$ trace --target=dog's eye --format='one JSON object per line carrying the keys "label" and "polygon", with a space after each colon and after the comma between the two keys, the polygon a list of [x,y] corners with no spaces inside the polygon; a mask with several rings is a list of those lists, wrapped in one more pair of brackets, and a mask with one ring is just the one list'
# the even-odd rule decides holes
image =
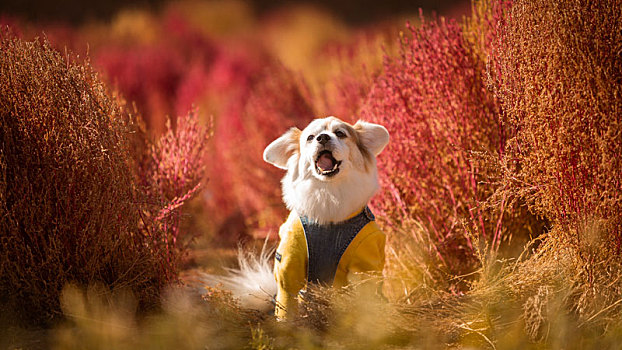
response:
{"label": "dog's eye", "polygon": [[314,135],[310,135],[307,137],[307,141],[309,142],[313,140],[314,139]]}
{"label": "dog's eye", "polygon": [[337,130],[335,133],[335,135],[339,138],[344,138],[348,136],[342,131],[341,130]]}

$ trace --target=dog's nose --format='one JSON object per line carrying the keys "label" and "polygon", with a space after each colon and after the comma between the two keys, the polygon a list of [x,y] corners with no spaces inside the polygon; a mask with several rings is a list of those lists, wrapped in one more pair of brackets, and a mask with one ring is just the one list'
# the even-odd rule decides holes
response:
{"label": "dog's nose", "polygon": [[323,145],[327,143],[330,139],[330,136],[326,134],[320,134],[316,139],[319,143]]}

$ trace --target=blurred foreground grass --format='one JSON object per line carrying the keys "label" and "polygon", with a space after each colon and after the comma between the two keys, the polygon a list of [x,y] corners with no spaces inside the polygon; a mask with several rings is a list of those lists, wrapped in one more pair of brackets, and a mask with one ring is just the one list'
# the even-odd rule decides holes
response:
{"label": "blurred foreground grass", "polygon": [[[161,308],[148,314],[138,312],[136,300],[128,290],[111,291],[102,285],[91,286],[85,289],[68,284],[62,292],[61,301],[65,319],[48,329],[23,329],[15,326],[7,327],[10,321],[4,313],[0,347],[11,349],[331,349],[617,349],[622,338],[622,318],[617,311],[621,300],[593,305],[578,311],[576,297],[583,288],[572,281],[570,274],[573,270],[571,256],[553,252],[560,247],[544,246],[541,251],[556,255],[556,259],[499,260],[481,251],[482,268],[469,278],[470,291],[463,295],[449,293],[424,284],[400,299],[384,300],[362,294],[354,287],[342,290],[319,288],[310,290],[299,316],[291,322],[277,322],[272,315],[241,308],[228,292],[210,288],[201,296],[191,276],[186,276],[187,286],[172,288],[163,293]],[[526,293],[520,288],[537,286],[535,293]],[[533,283],[530,278],[540,278],[540,284]]]}

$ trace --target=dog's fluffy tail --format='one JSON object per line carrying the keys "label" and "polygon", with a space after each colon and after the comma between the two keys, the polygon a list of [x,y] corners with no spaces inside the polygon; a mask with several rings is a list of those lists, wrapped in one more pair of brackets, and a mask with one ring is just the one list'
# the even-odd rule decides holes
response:
{"label": "dog's fluffy tail", "polygon": [[238,268],[227,269],[227,273],[224,275],[202,274],[201,280],[206,286],[219,288],[231,291],[234,297],[238,299],[242,307],[267,312],[274,309],[274,298],[277,292],[277,287],[273,272],[272,256],[275,249],[268,247],[267,240],[263,246],[261,252],[257,254],[241,247],[238,250]]}

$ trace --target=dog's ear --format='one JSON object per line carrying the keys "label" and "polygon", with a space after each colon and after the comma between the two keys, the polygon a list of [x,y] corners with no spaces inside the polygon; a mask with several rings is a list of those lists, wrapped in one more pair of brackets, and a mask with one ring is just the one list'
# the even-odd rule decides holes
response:
{"label": "dog's ear", "polygon": [[301,132],[298,128],[294,127],[290,129],[280,137],[268,145],[264,151],[263,156],[263,160],[281,169],[287,169],[287,162],[292,155],[299,153],[299,140]]}
{"label": "dog's ear", "polygon": [[357,131],[360,143],[371,153],[376,156],[382,151],[389,141],[389,134],[386,128],[378,124],[375,124],[359,120],[352,128]]}

